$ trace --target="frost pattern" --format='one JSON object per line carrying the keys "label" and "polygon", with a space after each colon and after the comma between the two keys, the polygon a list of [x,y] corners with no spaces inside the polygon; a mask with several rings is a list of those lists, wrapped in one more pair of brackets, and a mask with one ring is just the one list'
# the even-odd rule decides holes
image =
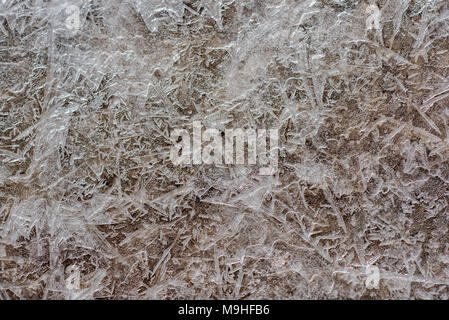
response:
{"label": "frost pattern", "polygon": [[[220,0],[80,0],[76,1],[0,0],[0,295],[2,299],[52,298],[157,299],[190,298],[216,299],[347,298],[449,299],[449,126],[449,2],[445,0]],[[195,120],[210,128],[280,128],[279,172],[274,176],[259,176],[257,168],[249,166],[173,166],[169,161],[171,129],[189,127]],[[79,29],[66,27],[68,4],[79,7]],[[80,289],[65,286],[66,269],[80,270]],[[375,265],[379,270],[379,284],[366,277]]]}

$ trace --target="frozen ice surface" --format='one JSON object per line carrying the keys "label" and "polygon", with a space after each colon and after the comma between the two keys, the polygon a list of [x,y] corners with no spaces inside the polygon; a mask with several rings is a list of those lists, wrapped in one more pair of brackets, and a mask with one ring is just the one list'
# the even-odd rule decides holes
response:
{"label": "frozen ice surface", "polygon": [[[0,0],[0,299],[90,299],[170,299],[177,298],[296,299],[300,298],[449,299],[449,1],[443,0],[94,0]],[[252,166],[173,166],[169,160],[171,129],[191,127],[192,121],[201,121],[205,127],[230,128],[278,128],[280,140],[279,169],[274,176],[259,176]]]}

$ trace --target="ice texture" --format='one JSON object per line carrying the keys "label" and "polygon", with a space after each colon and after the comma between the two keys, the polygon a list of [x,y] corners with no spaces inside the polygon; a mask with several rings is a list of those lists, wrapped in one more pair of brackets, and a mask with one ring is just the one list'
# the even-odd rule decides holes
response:
{"label": "ice texture", "polygon": [[[449,0],[77,0],[0,0],[0,299],[378,299],[449,299]],[[280,141],[279,168],[274,176],[260,176],[256,166],[210,165],[175,166],[169,161],[171,129],[192,127],[192,121],[201,121],[206,128],[278,128]]]}

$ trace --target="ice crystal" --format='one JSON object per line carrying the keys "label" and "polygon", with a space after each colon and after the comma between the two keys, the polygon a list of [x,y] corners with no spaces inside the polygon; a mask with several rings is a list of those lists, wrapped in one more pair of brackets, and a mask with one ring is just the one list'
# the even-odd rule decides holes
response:
{"label": "ice crystal", "polygon": [[[0,0],[0,297],[4,299],[84,299],[97,298],[114,299],[233,298],[240,299],[353,298],[449,299],[449,125],[449,2],[445,0],[95,0]],[[279,168],[273,176],[259,176],[257,167],[241,165],[206,165],[174,166],[169,160],[172,129],[192,129],[193,120],[222,131],[228,128],[276,128],[279,132]]]}

